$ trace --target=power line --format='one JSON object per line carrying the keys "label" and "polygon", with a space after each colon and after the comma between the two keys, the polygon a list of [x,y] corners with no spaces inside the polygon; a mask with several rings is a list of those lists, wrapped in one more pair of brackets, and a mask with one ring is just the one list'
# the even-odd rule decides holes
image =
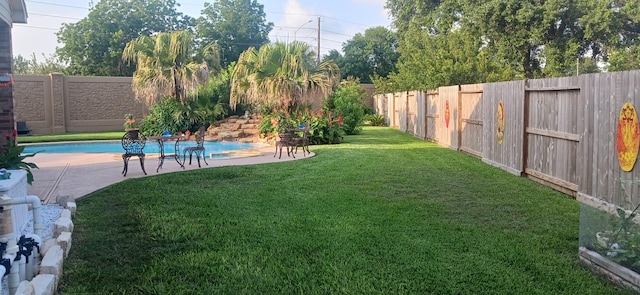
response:
{"label": "power line", "polygon": [[89,8],[87,7],[83,7],[70,5],[64,4],[54,3],[44,2],[40,1],[26,0],[26,2],[42,4],[57,6],[61,7],[74,8],[89,10]]}
{"label": "power line", "polygon": [[349,35],[336,32],[325,30],[321,30],[321,31],[337,35],[345,36],[349,37],[353,37],[355,35]]}
{"label": "power line", "polygon": [[25,25],[15,23],[14,26],[19,27],[29,28],[40,29],[51,30],[56,31],[60,29],[56,28],[53,28],[37,26]]}
{"label": "power line", "polygon": [[321,38],[322,41],[326,41],[330,42],[339,43],[341,44],[345,42],[341,41],[331,40],[329,39]]}
{"label": "power line", "polygon": [[367,28],[372,26],[370,26],[358,23],[353,22],[346,20],[335,18],[334,17],[322,16],[324,18],[337,20],[343,22],[352,24],[357,25],[362,27],[366,27]]}
{"label": "power line", "polygon": [[68,19],[78,20],[82,20],[82,18],[71,17],[67,16],[53,15],[49,14],[33,13],[29,13],[29,15],[35,15],[49,17],[61,18]]}

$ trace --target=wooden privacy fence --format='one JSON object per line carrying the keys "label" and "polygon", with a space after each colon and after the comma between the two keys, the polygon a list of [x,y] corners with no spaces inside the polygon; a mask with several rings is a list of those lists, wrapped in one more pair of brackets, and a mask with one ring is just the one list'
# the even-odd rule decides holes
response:
{"label": "wooden privacy fence", "polygon": [[415,91],[378,95],[374,97],[374,108],[378,114],[384,115],[389,125],[422,139],[433,141],[443,146],[470,154],[514,174],[525,176],[586,201],[595,200],[615,203],[619,179],[640,179],[638,168],[625,173],[618,164],[615,136],[620,110],[626,101],[639,106],[640,70],[609,73],[589,74],[572,77],[527,80],[467,85],[448,86],[425,92]]}

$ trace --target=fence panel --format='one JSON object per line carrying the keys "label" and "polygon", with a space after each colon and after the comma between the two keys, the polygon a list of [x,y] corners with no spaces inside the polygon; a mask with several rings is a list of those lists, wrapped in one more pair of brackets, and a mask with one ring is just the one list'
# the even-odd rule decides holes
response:
{"label": "fence panel", "polygon": [[[640,71],[619,72],[582,75],[580,82],[581,91],[584,102],[582,108],[584,115],[581,119],[581,132],[583,140],[579,150],[581,165],[577,172],[580,195],[587,195],[619,206],[630,205],[621,203],[616,199],[619,195],[617,181],[621,179],[626,180],[640,179],[638,162],[632,171],[626,172],[621,169],[617,156],[616,141],[616,133],[620,112],[624,103],[629,102],[635,106],[637,112],[640,105],[640,99],[638,95],[640,83]],[[631,201],[634,205],[640,203],[639,192],[631,190],[630,194],[634,196]]]}
{"label": "fence panel", "polygon": [[[523,169],[523,158],[524,98],[524,94],[525,80],[494,83],[488,83],[483,85],[483,102],[482,106],[483,110],[483,161],[492,165],[506,170],[513,174],[520,175]],[[502,120],[498,120],[498,115],[502,115]]]}
{"label": "fence panel", "polygon": [[425,98],[425,129],[426,139],[437,142],[436,131],[436,123],[439,118],[438,105],[439,99],[437,90],[432,90],[434,91],[429,91],[424,94]]}
{"label": "fence panel", "polygon": [[396,100],[396,109],[398,112],[398,129],[403,132],[408,132],[409,124],[409,112],[407,106],[408,96],[408,92],[404,91],[404,92],[397,93]]}
{"label": "fence panel", "polygon": [[459,110],[460,114],[459,129],[460,150],[478,157],[482,157],[483,133],[483,121],[482,98],[482,84],[476,84],[474,85],[461,85],[459,99]]}
{"label": "fence panel", "polygon": [[414,98],[409,100],[409,106],[410,112],[413,112],[413,118],[414,122],[413,127],[413,132],[414,136],[419,137],[417,138],[425,139],[425,110],[424,93],[420,91],[413,91]]}
{"label": "fence panel", "polygon": [[385,115],[383,99],[384,95],[380,94],[376,94],[378,95],[374,95],[374,113],[378,115]]}
{"label": "fence panel", "polygon": [[386,114],[387,121],[386,122],[387,126],[395,127],[395,121],[394,123],[395,117],[395,111],[394,94],[391,93],[386,95],[387,116]]}
{"label": "fence panel", "polygon": [[458,98],[459,86],[455,85],[455,86],[440,87],[438,90],[438,112],[439,118],[436,122],[436,137],[439,144],[452,149],[458,149],[458,118],[459,114],[458,109]]}
{"label": "fence panel", "polygon": [[580,91],[578,77],[566,77],[564,78],[529,80],[526,94],[525,111],[528,111],[525,123],[525,136],[526,152],[525,172],[528,177],[569,194],[574,195],[578,188],[576,177],[577,150],[580,139],[578,132],[577,120],[580,101]]}

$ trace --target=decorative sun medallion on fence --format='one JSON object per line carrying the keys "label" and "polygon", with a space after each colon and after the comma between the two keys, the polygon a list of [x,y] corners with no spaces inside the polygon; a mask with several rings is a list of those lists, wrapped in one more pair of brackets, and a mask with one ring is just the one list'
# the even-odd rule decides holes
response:
{"label": "decorative sun medallion on fence", "polygon": [[505,123],[504,106],[502,101],[501,100],[498,104],[497,111],[497,128],[496,132],[497,140],[498,144],[502,144],[503,142],[504,135]]}
{"label": "decorative sun medallion on fence", "polygon": [[640,128],[637,113],[632,103],[628,102],[622,106],[618,122],[616,137],[616,147],[619,163],[623,171],[630,172],[633,168],[637,158],[640,145]]}
{"label": "decorative sun medallion on fence", "polygon": [[450,115],[450,111],[449,102],[447,99],[445,102],[445,112],[444,116],[445,120],[445,125],[447,129],[449,127]]}

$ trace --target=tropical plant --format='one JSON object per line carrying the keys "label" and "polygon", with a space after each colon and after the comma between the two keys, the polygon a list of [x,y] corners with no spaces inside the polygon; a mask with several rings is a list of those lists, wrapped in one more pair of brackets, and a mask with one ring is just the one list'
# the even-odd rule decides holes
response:
{"label": "tropical plant", "polygon": [[310,131],[308,135],[310,144],[337,144],[341,142],[345,134],[343,128],[343,117],[339,116],[334,116],[332,112],[325,112],[321,110],[313,113],[308,108],[295,112],[286,112],[276,109],[270,113],[264,114],[258,125],[261,137],[272,137],[276,133],[282,132],[288,129],[296,128],[296,126],[304,125],[308,124]]}
{"label": "tropical plant", "polygon": [[[132,85],[136,98],[146,101],[148,105],[153,105],[160,97],[168,97],[179,99],[182,103],[186,103],[188,91],[197,91],[197,86],[207,81],[209,76],[209,67],[206,61],[196,62],[192,61],[194,55],[193,38],[190,32],[186,31],[161,32],[150,37],[142,36],[127,43],[122,55],[123,60],[136,63],[136,69],[133,75]],[[214,44],[207,46],[204,50],[209,57],[218,55]]]}
{"label": "tropical plant", "polygon": [[229,115],[237,114],[238,115],[244,113],[244,108],[237,108],[234,113],[229,104],[230,94],[230,83],[231,75],[234,69],[235,63],[232,64],[224,68],[216,75],[210,77],[208,83],[200,85],[197,92],[197,98],[188,103],[193,110],[193,114],[197,117],[201,119],[202,123],[211,124]]}
{"label": "tropical plant", "polygon": [[364,119],[365,122],[368,122],[369,125],[374,126],[385,126],[385,120],[384,116],[377,114],[369,114],[371,115],[366,115]]}
{"label": "tropical plant", "polygon": [[5,147],[0,150],[0,168],[11,170],[16,170],[21,169],[26,171],[27,175],[27,183],[31,185],[34,179],[31,169],[33,168],[38,169],[37,165],[34,163],[24,161],[26,158],[35,156],[38,152],[29,154],[23,154],[25,147],[16,144],[17,134],[17,130],[14,130],[12,134],[5,134]]}
{"label": "tropical plant", "polygon": [[143,134],[147,136],[153,136],[161,134],[165,131],[167,131],[173,134],[187,130],[191,128],[191,122],[186,116],[186,114],[183,110],[183,106],[180,101],[170,97],[167,97],[159,100],[150,110],[150,114],[143,119],[140,127]]}
{"label": "tropical plant", "polygon": [[233,108],[240,103],[255,105],[269,104],[276,105],[285,112],[290,112],[295,104],[312,93],[320,92],[326,95],[330,94],[339,78],[339,69],[333,61],[326,61],[318,64],[315,59],[315,55],[307,43],[295,41],[289,44],[278,42],[264,45],[258,50],[251,48],[242,53],[234,70],[231,81],[231,96],[230,103]]}

